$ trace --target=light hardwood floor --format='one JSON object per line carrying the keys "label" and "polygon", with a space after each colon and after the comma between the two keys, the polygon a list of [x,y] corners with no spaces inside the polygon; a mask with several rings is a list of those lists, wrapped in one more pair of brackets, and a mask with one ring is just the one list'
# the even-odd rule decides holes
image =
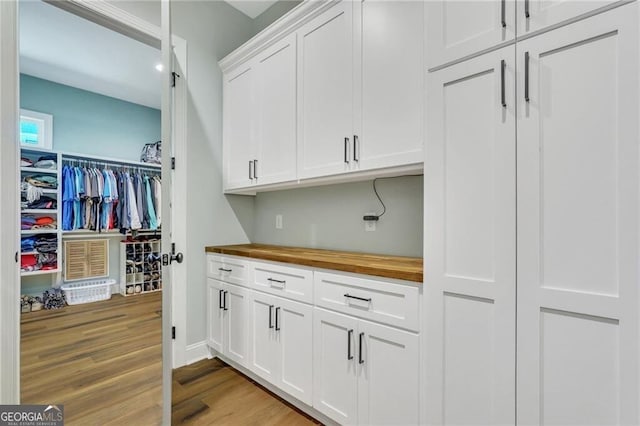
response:
{"label": "light hardwood floor", "polygon": [[[28,313],[21,316],[21,392],[22,402],[40,404],[59,403],[65,406],[65,425],[156,425],[161,423],[161,292],[126,298],[116,294],[108,301],[66,307],[60,310]],[[175,370],[173,377],[173,424],[217,425],[300,425],[317,423],[235,370],[218,360],[206,360]]]}

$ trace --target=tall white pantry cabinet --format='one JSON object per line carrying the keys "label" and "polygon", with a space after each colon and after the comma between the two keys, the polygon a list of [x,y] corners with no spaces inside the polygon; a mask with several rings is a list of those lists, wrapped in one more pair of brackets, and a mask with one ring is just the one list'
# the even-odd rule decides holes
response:
{"label": "tall white pantry cabinet", "polygon": [[640,424],[639,314],[640,302],[639,120],[638,5],[619,2],[547,2],[525,0],[514,2],[427,2],[427,137],[425,143],[425,241],[426,419],[428,424]]}

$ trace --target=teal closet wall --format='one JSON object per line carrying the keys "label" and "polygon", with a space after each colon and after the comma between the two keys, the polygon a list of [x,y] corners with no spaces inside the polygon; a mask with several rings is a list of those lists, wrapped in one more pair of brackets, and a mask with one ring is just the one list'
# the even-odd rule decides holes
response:
{"label": "teal closet wall", "polygon": [[138,161],[143,144],[160,140],[161,127],[160,110],[124,101],[27,75],[20,74],[20,104],[22,108],[53,115],[53,149],[58,150]]}

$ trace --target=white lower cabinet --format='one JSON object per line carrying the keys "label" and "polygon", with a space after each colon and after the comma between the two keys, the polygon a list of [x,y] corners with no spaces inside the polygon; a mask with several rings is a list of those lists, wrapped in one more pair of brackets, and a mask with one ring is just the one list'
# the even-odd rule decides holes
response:
{"label": "white lower cabinet", "polygon": [[312,400],[312,306],[278,297],[251,291],[249,318],[249,334],[251,341],[251,350],[248,367],[256,374],[303,402],[310,405]]}
{"label": "white lower cabinet", "polygon": [[247,330],[248,308],[248,298],[250,290],[248,289],[209,278],[207,295],[208,301],[207,341],[210,347],[241,365],[246,366],[247,362],[249,343]]}
{"label": "white lower cabinet", "polygon": [[313,332],[314,340],[314,408],[341,424],[376,424],[413,425],[419,423],[419,338],[417,334],[355,318],[351,316],[332,312],[315,307]]}

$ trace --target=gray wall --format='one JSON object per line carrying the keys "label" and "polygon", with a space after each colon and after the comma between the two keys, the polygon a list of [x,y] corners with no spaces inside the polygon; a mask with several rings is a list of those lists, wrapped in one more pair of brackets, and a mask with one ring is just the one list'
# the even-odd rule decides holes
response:
{"label": "gray wall", "polygon": [[[423,246],[423,180],[421,176],[378,180],[376,184],[379,194],[388,208],[376,225],[376,232],[366,232],[362,216],[366,213],[371,212],[382,213],[382,208],[373,191],[371,181],[264,193],[258,194],[255,199],[255,220],[252,242],[261,243],[368,252],[373,253],[422,257]],[[283,229],[279,230],[275,228],[275,214],[283,214]]]}

